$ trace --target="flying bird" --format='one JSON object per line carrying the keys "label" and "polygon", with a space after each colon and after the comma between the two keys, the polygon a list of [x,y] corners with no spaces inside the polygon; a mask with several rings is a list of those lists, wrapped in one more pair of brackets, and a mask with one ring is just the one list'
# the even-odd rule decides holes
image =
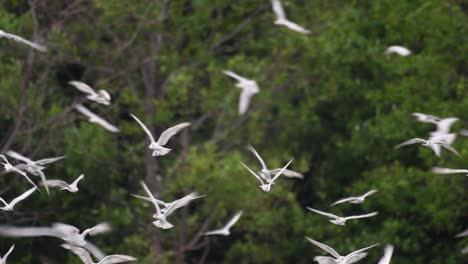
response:
{"label": "flying bird", "polygon": [[204,197],[206,195],[198,195],[198,193],[194,192],[193,192],[185,196],[184,197],[168,203],[158,199],[154,199],[154,200],[150,197],[143,196],[137,195],[131,195],[139,199],[145,200],[145,201],[153,203],[155,202],[164,207],[165,208],[160,208],[161,213],[165,213],[166,212],[168,208],[173,208],[173,210],[175,210],[182,207],[187,205],[193,200]]}
{"label": "flying bird", "polygon": [[0,38],[4,38],[8,39],[25,44],[39,51],[43,52],[47,52],[47,50],[46,46],[35,43],[25,39],[19,36],[0,30]]}
{"label": "flying bird", "polygon": [[390,264],[390,261],[393,253],[394,247],[393,245],[387,244],[384,249],[384,255],[379,261],[377,264]]}
{"label": "flying bird", "polygon": [[191,125],[188,121],[169,128],[164,131],[160,136],[156,142],[152,134],[142,121],[140,121],[134,114],[130,114],[135,121],[139,124],[148,136],[151,142],[148,148],[153,150],[152,156],[161,156],[165,155],[171,151],[171,149],[164,147],[172,137],[178,133],[181,130]]}
{"label": "flying bird", "polygon": [[49,187],[53,187],[58,188],[61,190],[66,190],[72,193],[75,193],[79,190],[77,185],[84,177],[84,175],[82,173],[77,179],[70,184],[67,183],[67,182],[60,180],[46,180],[45,184]]}
{"label": "flying bird", "polygon": [[91,257],[90,253],[85,249],[81,247],[77,247],[72,245],[66,244],[62,244],[61,247],[66,249],[70,251],[74,254],[78,256],[84,264],[110,264],[127,262],[132,261],[136,261],[137,259],[131,256],[125,255],[118,255],[116,254],[107,256],[103,258],[97,263],[94,262]]}
{"label": "flying bird", "polygon": [[22,201],[31,195],[37,188],[38,187],[33,187],[19,196],[14,199],[9,203],[7,203],[4,199],[0,197],[0,201],[5,205],[4,207],[0,207],[0,210],[7,211],[13,211],[16,204]]}
{"label": "flying bird", "polygon": [[352,197],[341,199],[332,204],[331,206],[335,206],[334,205],[346,202],[357,204],[363,203],[366,197],[372,195],[378,191],[376,190],[371,190],[360,196]]}
{"label": "flying bird", "polygon": [[408,48],[400,46],[390,46],[385,50],[384,54],[390,54],[394,53],[404,57],[407,56],[411,55],[411,51]]}
{"label": "flying bird", "polygon": [[436,140],[432,139],[426,140],[419,138],[414,138],[409,140],[408,140],[396,146],[395,145],[395,149],[405,146],[413,144],[421,144],[421,145],[432,149],[437,156],[440,157],[440,147],[442,147],[446,149],[460,157],[459,153],[452,147],[448,144],[445,142],[441,140]]}
{"label": "flying bird", "polygon": [[111,97],[107,91],[103,90],[102,89],[97,92],[92,89],[91,87],[86,84],[82,82],[76,81],[71,81],[68,83],[81,91],[88,94],[87,99],[99,103],[99,104],[108,105],[110,104]]}
{"label": "flying bird", "polygon": [[231,219],[223,228],[211,231],[204,233],[204,235],[221,235],[226,236],[230,235],[230,230],[233,225],[237,222],[243,213],[243,211],[239,211],[236,215],[234,215]]}
{"label": "flying bird", "polygon": [[[253,147],[254,146],[249,146],[248,149],[256,156],[260,163],[262,167],[261,171],[257,174],[266,181],[270,181],[271,180],[273,175],[277,173],[282,169],[280,168],[279,168],[271,170],[268,169],[264,161],[261,157]],[[300,173],[291,170],[285,169],[282,174],[283,176],[293,178],[298,178],[303,179],[303,175]]]}
{"label": "flying bird", "polygon": [[345,225],[346,221],[352,219],[366,218],[374,216],[378,214],[378,212],[374,212],[362,215],[350,216],[346,217],[342,217],[334,215],[335,214],[328,213],[314,209],[315,208],[306,207],[307,209],[311,211],[328,217],[332,218],[334,219],[329,221],[332,223],[338,225]]}
{"label": "flying bird", "polygon": [[0,258],[0,264],[5,264],[7,263],[7,259],[10,254],[13,250],[15,246],[16,245],[12,245],[5,255],[4,256]]}
{"label": "flying bird", "polygon": [[247,79],[231,71],[229,71],[225,70],[224,73],[229,76],[237,80],[238,82],[235,86],[241,89],[242,89],[239,100],[239,114],[242,115],[246,113],[248,109],[250,102],[252,96],[259,93],[259,87],[256,81]]}
{"label": "flying bird", "polygon": [[36,184],[29,178],[25,172],[17,168],[11,164],[5,156],[0,154],[0,159],[4,160],[2,161],[4,162],[0,162],[4,167],[4,172],[6,173],[11,172],[15,172],[21,175],[27,179],[29,183],[30,183],[35,187],[37,188]]}
{"label": "flying bird", "polygon": [[79,104],[75,106],[75,109],[84,115],[88,117],[88,121],[92,123],[95,123],[107,130],[114,133],[120,132],[120,129],[113,125],[97,115],[93,113],[88,109],[82,105],[80,104]]}
{"label": "flying bird", "polygon": [[291,30],[304,34],[308,34],[311,32],[310,31],[299,25],[295,23],[288,20],[285,13],[280,0],[271,0],[272,8],[276,16],[276,19],[274,23],[276,25],[284,26],[290,29]]}
{"label": "flying bird", "polygon": [[263,180],[262,177],[257,174],[246,165],[242,162],[241,163],[249,172],[259,180],[261,184],[260,187],[263,191],[268,192],[269,192],[273,183],[281,176],[284,171],[289,165],[293,160],[292,158],[286,165],[285,167],[284,167],[279,171],[277,173],[271,180],[267,181]]}
{"label": "flying bird", "polygon": [[328,253],[334,257],[318,256],[313,259],[320,264],[349,264],[354,263],[362,259],[367,256],[366,250],[367,250],[380,244],[374,244],[374,245],[357,250],[345,256],[341,256],[339,253],[329,246],[314,240],[306,236],[306,238],[309,242],[320,248]]}
{"label": "flying bird", "polygon": [[415,112],[411,114],[416,118],[416,120],[420,122],[427,123],[438,124],[436,123],[440,121],[440,118],[436,116],[432,115],[430,115],[422,113]]}

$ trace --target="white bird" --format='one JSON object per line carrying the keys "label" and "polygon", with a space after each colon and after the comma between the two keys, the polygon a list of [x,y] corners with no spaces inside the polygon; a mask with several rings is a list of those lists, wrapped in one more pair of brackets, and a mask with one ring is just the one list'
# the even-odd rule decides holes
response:
{"label": "white bird", "polygon": [[236,215],[234,215],[231,219],[223,228],[207,232],[204,233],[204,235],[221,235],[226,236],[230,235],[230,230],[233,225],[237,222],[243,213],[243,211],[239,211]]}
{"label": "white bird", "polygon": [[466,229],[466,230],[454,236],[456,237],[460,238],[458,237],[464,237],[468,236],[468,229]]}
{"label": "white bird", "polygon": [[78,192],[78,184],[84,177],[84,175],[82,173],[77,179],[70,184],[67,183],[67,182],[60,180],[46,180],[46,182],[45,184],[49,187],[55,187],[60,189],[61,190],[66,190],[72,193],[74,193]]}
{"label": "white bird", "polygon": [[142,121],[140,121],[135,115],[131,114],[130,114],[137,122],[142,128],[148,136],[151,142],[149,146],[147,147],[152,150],[153,150],[152,156],[161,156],[165,155],[171,151],[172,150],[163,146],[166,145],[170,138],[177,134],[180,130],[191,125],[191,123],[187,122],[185,122],[169,128],[164,131],[160,136],[156,142],[152,134]]}
{"label": "white bird", "polygon": [[468,175],[468,169],[455,169],[447,168],[437,167],[433,167],[432,170],[433,173],[440,174],[466,174],[467,177]]}
{"label": "white bird", "polygon": [[[446,135],[450,133],[450,129],[453,124],[454,123],[458,121],[459,119],[455,117],[449,117],[451,118],[447,118],[441,119],[435,123],[437,127],[436,131],[432,132],[431,133],[432,136],[442,135]],[[456,134],[452,134],[455,135],[456,137]]]}
{"label": "white bird", "polygon": [[[280,168],[279,168],[271,170],[268,169],[264,161],[261,157],[253,147],[254,146],[249,146],[248,148],[257,158],[261,164],[262,168],[258,175],[262,177],[265,181],[270,181],[273,175],[277,173],[282,169]],[[285,169],[282,174],[283,176],[293,178],[298,178],[303,179],[303,175],[300,173],[291,170]]]}
{"label": "white bird", "polygon": [[249,172],[259,180],[261,184],[260,187],[263,191],[268,192],[269,192],[273,183],[281,176],[284,171],[289,165],[293,160],[292,158],[286,165],[286,166],[281,169],[271,180],[267,181],[265,181],[257,174],[246,165],[242,162],[241,163]]}
{"label": "white bird", "polygon": [[173,210],[175,210],[181,207],[185,206],[193,200],[204,197],[206,195],[198,195],[198,193],[194,192],[193,192],[185,196],[184,197],[168,203],[158,199],[154,199],[154,200],[150,197],[143,196],[137,195],[131,195],[139,199],[145,200],[145,201],[153,203],[155,202],[159,204],[157,205],[161,205],[165,208],[160,208],[161,213],[165,213],[166,212],[168,208],[173,208]]}
{"label": "white bird", "polygon": [[4,172],[6,173],[11,172],[15,172],[21,175],[27,179],[29,183],[30,183],[35,187],[37,188],[36,184],[29,178],[25,172],[19,169],[12,165],[4,155],[0,155],[0,159],[4,160],[2,161],[4,162],[0,162],[4,167]]}
{"label": "white bird", "polygon": [[229,71],[225,70],[224,73],[229,76],[237,80],[238,82],[235,86],[241,89],[242,89],[239,100],[239,108],[238,110],[240,115],[243,115],[248,109],[250,102],[252,96],[259,93],[259,87],[256,81],[248,79],[245,78],[231,71]]}
{"label": "white bird", "polygon": [[0,207],[0,210],[7,211],[13,211],[16,204],[22,201],[32,194],[37,188],[38,187],[32,187],[32,188],[22,194],[14,199],[9,203],[7,203],[4,199],[0,197],[0,201],[5,205],[4,207]]}
{"label": "white bird", "polygon": [[25,39],[19,36],[0,30],[0,38],[5,38],[18,42],[25,44],[33,48],[42,52],[47,52],[47,50],[46,46],[35,43]]}
{"label": "white bird", "polygon": [[333,214],[329,213],[328,213],[314,209],[315,208],[306,207],[307,209],[311,211],[328,217],[332,218],[334,219],[329,221],[337,225],[345,225],[346,221],[352,219],[366,218],[374,216],[378,214],[378,212],[374,212],[362,215],[353,216],[343,217],[337,216]]}
{"label": "white bird", "polygon": [[380,244],[374,244],[374,245],[357,250],[345,256],[341,256],[339,253],[329,246],[314,240],[308,237],[306,237],[307,240],[316,246],[320,248],[328,253],[334,257],[318,256],[313,259],[320,264],[349,264],[354,263],[358,261],[367,256],[366,250],[367,250]]}
{"label": "white bird", "polygon": [[13,250],[15,246],[16,245],[12,245],[5,255],[4,256],[0,258],[0,264],[7,264],[7,259],[10,254]]}
{"label": "white bird", "polygon": [[393,253],[394,247],[393,245],[387,244],[384,249],[384,255],[379,261],[377,264],[390,264],[390,261]]}
{"label": "white bird", "polygon": [[448,150],[460,157],[459,153],[452,147],[448,144],[445,142],[441,140],[436,140],[432,139],[426,140],[419,138],[414,138],[409,140],[408,140],[396,146],[395,145],[395,149],[399,148],[403,146],[414,144],[418,144],[418,143],[422,145],[432,149],[437,156],[440,156],[440,147],[443,147]]}
{"label": "white bird", "polygon": [[335,206],[334,205],[346,202],[357,204],[363,203],[366,197],[372,195],[378,191],[376,190],[371,190],[360,196],[352,197],[341,199],[332,204],[331,206]]}
{"label": "white bird", "polygon": [[281,3],[280,0],[271,0],[272,8],[276,16],[276,19],[274,23],[276,25],[286,26],[288,28],[294,31],[305,34],[309,34],[311,32],[310,31],[299,25],[295,23],[288,20],[285,13]]}
{"label": "white bird", "polygon": [[420,122],[427,123],[437,124],[438,121],[440,121],[440,118],[436,116],[432,115],[430,115],[422,113],[415,112],[411,114]]}
{"label": "white bird", "polygon": [[100,104],[107,105],[111,104],[110,103],[111,97],[107,91],[103,90],[102,89],[97,92],[92,89],[91,87],[86,84],[82,82],[76,81],[69,81],[69,84],[81,91],[88,94],[87,99],[94,101]]}
{"label": "white bird", "polygon": [[88,117],[88,121],[92,123],[95,123],[107,130],[114,133],[120,132],[120,129],[113,125],[97,115],[93,113],[88,109],[82,105],[80,104],[79,104],[75,106],[75,109],[84,115]]}
{"label": "white bird", "polygon": [[127,262],[132,261],[136,261],[137,259],[131,256],[125,255],[118,255],[116,254],[107,256],[102,259],[97,263],[95,263],[92,259],[90,254],[86,249],[67,244],[62,244],[61,247],[66,249],[70,251],[74,254],[78,256],[84,264],[110,264]]}
{"label": "white bird", "polygon": [[407,56],[411,55],[411,51],[407,48],[402,46],[390,46],[385,50],[384,54],[388,54],[395,53],[401,56]]}

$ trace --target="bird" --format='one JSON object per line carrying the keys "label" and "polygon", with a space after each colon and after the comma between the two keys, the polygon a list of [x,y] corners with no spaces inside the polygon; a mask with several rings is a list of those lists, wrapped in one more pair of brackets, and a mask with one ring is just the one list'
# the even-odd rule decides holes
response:
{"label": "bird", "polygon": [[194,192],[193,192],[185,196],[184,196],[184,197],[168,203],[160,200],[158,199],[153,200],[151,197],[148,197],[137,195],[132,194],[132,196],[136,197],[136,198],[144,200],[151,203],[155,202],[164,207],[165,208],[160,208],[161,213],[164,213],[170,207],[174,209],[172,210],[175,210],[186,205],[193,200],[204,197],[206,195],[198,195],[198,193]]}
{"label": "bird", "polygon": [[393,245],[387,244],[384,249],[384,255],[379,261],[377,264],[390,264],[390,261],[393,253],[394,247]]}
{"label": "bird", "polygon": [[4,167],[4,172],[6,173],[11,172],[15,172],[21,175],[27,179],[29,183],[30,183],[35,187],[37,188],[36,184],[29,178],[25,172],[17,168],[11,164],[8,160],[5,155],[0,154],[0,159],[4,160],[2,161],[4,162],[0,162]]}
{"label": "bird", "polygon": [[49,187],[53,187],[60,188],[60,190],[66,190],[72,193],[74,193],[78,192],[78,183],[84,178],[84,174],[81,174],[77,179],[70,184],[67,183],[67,182],[60,180],[46,180],[45,184]]}
{"label": "bird", "polygon": [[310,207],[306,207],[307,209],[311,211],[328,217],[332,218],[334,219],[329,221],[332,223],[338,225],[345,225],[346,221],[352,219],[366,218],[374,216],[378,214],[378,212],[374,212],[362,215],[360,215],[344,217],[337,216],[333,214],[320,211]]}
{"label": "bird", "polygon": [[101,259],[99,262],[95,263],[92,259],[90,253],[85,249],[84,248],[71,245],[67,244],[62,244],[61,247],[70,251],[74,254],[78,256],[84,264],[110,264],[127,262],[132,261],[136,261],[137,259],[131,256],[125,255],[118,255],[116,254],[107,256]]}
{"label": "bird", "polygon": [[441,140],[433,139],[426,140],[424,139],[418,138],[415,138],[408,140],[396,146],[395,145],[395,149],[399,148],[403,146],[420,143],[422,145],[431,148],[438,157],[440,157],[440,147],[443,147],[448,150],[460,157],[459,153],[452,147],[448,144]]}
{"label": "bird", "polygon": [[[257,158],[261,164],[262,168],[258,175],[267,181],[271,180],[272,176],[277,173],[282,169],[280,168],[279,168],[271,170],[268,169],[264,161],[261,157],[253,147],[254,146],[249,146],[248,148]],[[293,178],[298,178],[303,179],[303,175],[300,173],[291,170],[285,169],[282,174],[283,176]]]}
{"label": "bird", "polygon": [[9,203],[7,203],[4,199],[0,197],[0,201],[5,205],[4,207],[0,207],[0,210],[7,211],[13,211],[16,204],[22,201],[31,195],[37,188],[38,187],[32,187],[32,188],[22,194],[14,199]]}
{"label": "bird", "polygon": [[155,141],[153,135],[143,122],[138,119],[134,114],[130,114],[133,119],[139,124],[148,136],[151,142],[149,146],[147,147],[152,150],[153,150],[152,155],[153,156],[162,156],[167,154],[172,150],[163,146],[166,145],[170,138],[177,134],[180,130],[187,127],[191,125],[191,123],[187,122],[185,122],[169,128],[164,131],[160,136],[157,141]]}
{"label": "bird", "polygon": [[8,252],[4,254],[3,257],[0,258],[0,264],[7,264],[7,259],[10,254],[14,249],[15,245],[12,245],[8,251],[6,251]]}
{"label": "bird", "polygon": [[204,235],[221,235],[226,236],[230,235],[230,230],[233,225],[237,222],[243,213],[243,211],[242,210],[237,213],[231,219],[223,228],[207,232],[204,233]]}
{"label": "bird", "polygon": [[330,205],[333,206],[335,206],[334,205],[346,202],[357,204],[363,203],[366,197],[372,195],[378,191],[376,190],[371,190],[360,196],[352,197],[341,199],[337,201]]}
{"label": "bird", "polygon": [[[451,117],[447,118],[441,119],[435,122],[436,126],[437,126],[436,131],[429,133],[433,136],[439,135],[443,135],[450,134],[450,129],[453,124],[454,123],[458,121],[459,119],[455,117]],[[456,134],[452,134],[455,135],[453,136],[452,137],[456,136]]]}
{"label": "bird", "polygon": [[272,8],[276,16],[276,19],[274,23],[276,25],[284,26],[292,30],[303,34],[307,34],[311,33],[310,31],[299,25],[295,23],[288,20],[285,13],[280,0],[271,0]]}
{"label": "bird", "polygon": [[436,116],[432,115],[430,115],[422,113],[415,112],[411,114],[416,118],[416,120],[420,122],[427,123],[438,124],[436,123],[440,121],[440,118]]}
{"label": "bird", "polygon": [[318,256],[313,259],[320,264],[349,264],[354,263],[358,261],[367,256],[366,250],[367,250],[380,244],[374,244],[374,245],[357,250],[345,256],[342,256],[335,251],[334,249],[329,246],[312,239],[308,237],[306,237],[307,240],[316,246],[329,253],[332,257],[322,256]]}
{"label": "bird", "polygon": [[252,96],[259,93],[260,90],[258,85],[256,81],[245,78],[231,71],[225,69],[224,73],[229,76],[237,80],[238,82],[235,86],[241,89],[242,89],[239,100],[239,107],[238,111],[240,115],[242,115],[246,113],[248,109],[250,102]]}
{"label": "bird", "polygon": [[95,123],[99,125],[105,129],[111,132],[116,133],[120,132],[120,129],[113,125],[97,115],[93,113],[88,109],[79,103],[78,105],[75,105],[75,109],[84,115],[88,117],[88,121],[92,123]]}
{"label": "bird", "polygon": [[269,192],[273,183],[281,176],[284,171],[289,165],[293,160],[292,158],[286,165],[286,166],[281,169],[271,180],[267,181],[265,181],[257,174],[246,165],[242,162],[241,163],[247,170],[259,180],[261,184],[260,187],[263,191],[268,192]]}
{"label": "bird", "polygon": [[407,56],[411,55],[412,52],[407,48],[402,46],[391,46],[387,48],[386,49],[384,53],[385,55],[395,53],[399,55],[404,57]]}
{"label": "bird", "polygon": [[86,84],[82,82],[76,81],[69,81],[69,84],[81,91],[88,94],[87,99],[99,103],[99,104],[108,105],[110,104],[111,97],[107,91],[103,90],[102,89],[97,92],[92,89],[91,87]]}
{"label": "bird", "polygon": [[47,47],[43,45],[38,44],[25,39],[19,36],[0,30],[0,38],[4,38],[8,39],[25,44],[39,51],[46,53],[47,51]]}
{"label": "bird", "polygon": [[433,173],[438,174],[466,174],[467,177],[468,175],[468,169],[455,169],[447,168],[437,167],[433,167],[432,170]]}

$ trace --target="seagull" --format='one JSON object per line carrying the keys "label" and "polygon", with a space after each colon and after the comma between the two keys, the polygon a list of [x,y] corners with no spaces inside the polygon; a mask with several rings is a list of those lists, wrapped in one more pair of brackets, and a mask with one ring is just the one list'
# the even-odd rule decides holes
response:
{"label": "seagull", "polygon": [[[248,148],[257,158],[261,164],[262,168],[258,175],[266,181],[270,181],[273,175],[274,174],[278,173],[281,169],[281,168],[274,169],[269,171],[264,161],[261,157],[253,147],[254,146],[249,146]],[[300,173],[291,170],[285,169],[282,174],[283,176],[293,178],[298,178],[303,179],[303,175]]]}
{"label": "seagull", "polygon": [[311,32],[310,31],[299,25],[293,22],[289,21],[286,17],[282,4],[280,0],[271,0],[272,6],[272,8],[276,16],[276,21],[273,23],[276,25],[280,25],[285,26],[290,29],[297,32],[305,34],[309,34]]}
{"label": "seagull", "polygon": [[248,79],[245,78],[231,71],[225,70],[224,73],[229,76],[237,80],[238,82],[235,86],[242,89],[239,100],[239,114],[242,115],[246,112],[249,106],[250,102],[252,96],[259,93],[259,87],[256,81]]}
{"label": "seagull", "polygon": [[284,171],[289,165],[293,160],[292,158],[286,165],[286,166],[281,169],[270,181],[265,181],[257,174],[246,165],[242,162],[241,163],[247,170],[259,180],[261,184],[260,187],[263,191],[268,192],[270,191],[271,187],[272,184],[281,176]]}
{"label": "seagull", "polygon": [[79,104],[75,106],[75,109],[84,115],[88,117],[88,121],[92,123],[95,123],[101,126],[105,129],[111,132],[115,133],[120,132],[120,129],[113,125],[109,123],[105,120],[93,113],[88,109],[82,105],[80,104]]}
{"label": "seagull", "polygon": [[468,229],[466,229],[466,230],[454,236],[456,237],[460,238],[458,237],[464,237],[468,236]]}
{"label": "seagull", "polygon": [[444,142],[441,140],[436,140],[432,139],[426,140],[419,138],[415,138],[408,140],[396,146],[395,145],[395,149],[399,148],[403,146],[420,143],[424,146],[431,148],[438,157],[440,157],[440,149],[439,149],[441,146],[455,154],[460,157],[459,153],[453,148],[448,144]]}
{"label": "seagull", "polygon": [[151,142],[148,148],[153,150],[152,156],[161,156],[165,155],[171,151],[171,149],[162,146],[166,145],[170,138],[177,134],[180,130],[191,125],[191,123],[187,122],[185,122],[169,128],[164,131],[160,136],[157,141],[155,141],[153,136],[149,129],[145,126],[143,122],[138,119],[135,115],[131,114],[130,114],[135,121],[139,124],[148,136]]}
{"label": "seagull", "polygon": [[28,46],[32,47],[32,48],[42,52],[47,52],[47,50],[46,46],[41,45],[30,41],[23,38],[19,36],[0,30],[0,38],[5,38],[28,45]]}
{"label": "seagull", "polygon": [[230,235],[230,229],[239,219],[243,213],[243,211],[239,211],[223,228],[211,231],[204,233],[204,235],[221,235],[226,236]]}
{"label": "seagull", "polygon": [[165,208],[160,208],[161,213],[165,213],[169,207],[172,207],[174,211],[175,210],[186,205],[193,200],[204,197],[206,195],[199,195],[195,191],[184,197],[169,203],[164,202],[158,199],[154,199],[154,200],[150,197],[143,196],[137,195],[131,195],[139,199],[145,200],[145,201],[153,203],[155,202],[159,205],[165,206],[163,207]]}
{"label": "seagull", "polygon": [[436,123],[440,121],[440,118],[436,116],[432,115],[430,115],[422,113],[415,112],[411,114],[416,118],[416,120],[420,122],[427,123],[438,124]]}
{"label": "seagull", "polygon": [[316,246],[329,253],[332,257],[322,256],[318,256],[313,259],[320,264],[349,264],[354,263],[362,259],[367,256],[366,250],[367,250],[380,244],[374,244],[374,245],[357,250],[345,256],[342,256],[339,254],[332,248],[324,244],[314,240],[308,237],[306,237],[307,240]]}
{"label": "seagull", "polygon": [[88,94],[87,99],[94,101],[100,104],[107,105],[111,104],[110,103],[111,97],[107,91],[103,90],[99,90],[98,92],[94,91],[91,87],[86,84],[82,82],[76,81],[71,81],[68,83],[81,91]]}
{"label": "seagull", "polygon": [[37,188],[36,184],[29,178],[25,172],[17,168],[9,163],[8,159],[3,155],[0,154],[0,159],[4,160],[2,161],[4,162],[0,162],[4,167],[4,172],[6,173],[11,172],[15,172],[21,175],[27,179],[33,186]]}
{"label": "seagull", "polygon": [[378,213],[379,212],[374,212],[362,215],[353,216],[345,217],[340,217],[333,214],[324,212],[308,207],[306,207],[307,209],[311,211],[328,217],[332,218],[334,219],[329,221],[332,223],[338,225],[345,225],[346,221],[351,219],[355,219],[371,217],[377,215]]}
{"label": "seagull", "polygon": [[407,56],[411,55],[411,51],[408,48],[400,46],[390,46],[385,50],[384,54],[388,54],[395,53],[399,55],[404,57]]}
{"label": "seagull", "polygon": [[16,245],[12,245],[5,255],[4,256],[0,258],[0,264],[5,264],[8,262],[6,262],[8,257],[13,250],[15,246]]}
{"label": "seagull", "polygon": [[77,179],[70,184],[67,183],[67,182],[60,180],[46,180],[45,184],[49,187],[56,187],[61,189],[59,190],[66,190],[72,193],[74,193],[78,192],[78,184],[84,177],[84,175],[82,173]]}
{"label": "seagull", "polygon": [[385,248],[384,249],[384,255],[379,261],[377,264],[390,264],[390,261],[393,253],[394,247],[393,245],[387,244]]}
{"label": "seagull", "polygon": [[5,205],[4,207],[0,207],[0,210],[7,211],[13,211],[15,205],[25,199],[33,193],[37,188],[38,187],[34,187],[30,189],[14,199],[9,203],[7,203],[4,199],[0,197],[0,201]]}
{"label": "seagull", "polygon": [[332,204],[331,206],[335,206],[334,205],[346,202],[357,204],[363,203],[366,197],[372,195],[378,191],[376,190],[370,190],[361,196],[353,197],[352,197],[341,199]]}
{"label": "seagull", "polygon": [[95,263],[92,259],[90,254],[86,249],[67,244],[62,244],[61,247],[66,249],[70,251],[81,259],[84,264],[110,264],[127,262],[132,261],[136,261],[137,259],[131,256],[123,255],[115,255],[117,254],[107,256],[103,258],[97,263]]}
{"label": "seagull", "polygon": [[432,170],[433,173],[438,174],[466,174],[467,177],[468,175],[468,169],[454,169],[438,167],[433,167]]}

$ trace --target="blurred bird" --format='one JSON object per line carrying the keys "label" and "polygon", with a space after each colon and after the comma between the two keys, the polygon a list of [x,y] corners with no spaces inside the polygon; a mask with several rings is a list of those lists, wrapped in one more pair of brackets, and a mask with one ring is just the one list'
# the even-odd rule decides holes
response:
{"label": "blurred bird", "polygon": [[88,94],[87,99],[93,101],[97,102],[97,103],[105,105],[109,105],[110,103],[111,98],[108,92],[104,90],[99,90],[98,92],[94,91],[91,87],[86,84],[82,82],[76,81],[71,81],[68,83],[81,91]]}
{"label": "blurred bird", "polygon": [[160,136],[156,142],[152,134],[149,129],[145,126],[145,124],[138,119],[135,115],[131,114],[130,114],[135,121],[141,126],[144,131],[148,136],[151,142],[149,146],[149,149],[153,150],[152,156],[161,156],[165,155],[171,151],[171,149],[162,146],[166,145],[170,138],[177,134],[180,130],[187,127],[191,125],[191,123],[187,122],[185,122],[169,128],[164,131]]}
{"label": "blurred bird", "polygon": [[258,175],[246,165],[242,162],[241,163],[249,172],[259,180],[261,184],[260,187],[263,191],[268,192],[269,192],[273,183],[281,176],[284,171],[289,165],[293,160],[292,158],[286,165],[286,166],[281,169],[271,180],[267,181],[265,181]]}
{"label": "blurred bird", "polygon": [[0,38],[5,38],[28,45],[28,46],[32,47],[32,48],[42,52],[47,52],[47,50],[46,46],[35,43],[25,39],[19,36],[0,30]]}
{"label": "blurred bird", "polygon": [[466,174],[467,177],[468,175],[468,169],[454,169],[438,167],[433,167],[432,170],[433,173],[440,174]]}
{"label": "blurred bird", "polygon": [[420,138],[414,138],[409,140],[408,140],[396,146],[395,145],[395,149],[405,146],[413,144],[421,144],[421,145],[432,149],[437,156],[440,157],[440,147],[443,147],[448,150],[460,157],[459,153],[453,148],[448,144],[441,140],[435,140],[430,138],[429,140],[425,140]]}
{"label": "blurred bird", "polygon": [[390,46],[385,50],[384,54],[390,54],[395,53],[401,56],[407,56],[411,55],[411,51],[408,48],[400,46]]}
{"label": "blurred bird", "polygon": [[328,217],[332,218],[334,219],[329,221],[337,225],[345,225],[346,221],[352,219],[366,218],[374,216],[378,214],[378,212],[374,212],[367,214],[354,216],[342,217],[334,215],[335,214],[328,213],[314,209],[315,208],[306,207],[307,209],[311,211]]}
{"label": "blurred bird", "polygon": [[120,132],[120,129],[113,125],[108,122],[102,118],[92,112],[81,104],[75,105],[75,109],[81,113],[82,114],[88,117],[88,121],[92,123],[95,123],[107,130],[114,133]]}
{"label": "blurred bird", "polygon": [[308,237],[306,237],[307,240],[316,246],[320,248],[328,253],[334,257],[318,256],[313,259],[320,264],[349,264],[354,263],[362,259],[367,256],[366,250],[367,250],[380,244],[374,244],[374,245],[357,250],[345,256],[342,256],[339,254],[332,248],[324,244],[314,240]]}
{"label": "blurred bird", "polygon": [[[262,168],[260,172],[258,174],[260,177],[266,181],[271,181],[273,175],[277,173],[282,169],[280,168],[279,168],[271,170],[268,169],[264,161],[261,157],[253,147],[254,146],[249,146],[248,148],[257,158],[261,164]],[[300,173],[291,170],[285,169],[282,174],[283,176],[293,178],[298,178],[303,179],[303,175]]]}
{"label": "blurred bird", "polygon": [[166,212],[168,208],[173,208],[173,210],[175,210],[186,205],[193,200],[204,197],[206,195],[198,195],[198,193],[194,192],[190,193],[190,194],[183,197],[172,202],[167,203],[163,201],[158,199],[154,199],[154,201],[151,197],[147,197],[138,195],[131,195],[139,199],[145,200],[145,201],[153,203],[158,203],[158,205],[160,205],[164,207],[165,208],[160,208],[161,213],[165,213]]}
{"label": "blurred bird", "polygon": [[66,190],[72,193],[74,193],[78,192],[78,184],[84,177],[84,175],[82,173],[77,179],[70,184],[67,183],[67,182],[60,180],[46,180],[46,182],[45,184],[49,187],[55,187],[60,189],[61,190]]}
{"label": "blurred bird", "polygon": [[[435,123],[437,127],[436,131],[431,132],[430,134],[433,136],[442,135],[446,135],[450,133],[450,129],[453,124],[454,123],[459,120],[458,118],[454,117],[449,117],[451,118],[447,118],[441,119]],[[456,134],[452,134],[455,135],[456,137]]]}
{"label": "blurred bird", "polygon": [[224,73],[229,76],[237,80],[238,82],[235,86],[242,89],[239,100],[239,114],[242,115],[247,111],[250,103],[251,97],[256,94],[259,93],[259,87],[257,83],[257,82],[245,78],[231,71],[229,71],[225,70]]}
{"label": "blurred bird", "polygon": [[21,175],[27,179],[29,183],[30,183],[35,187],[37,188],[36,184],[29,178],[25,172],[17,168],[11,164],[5,156],[0,154],[0,159],[4,160],[2,161],[4,162],[0,162],[4,167],[4,173],[15,172]]}
{"label": "blurred bird", "polygon": [[393,253],[394,247],[393,245],[387,244],[384,249],[384,255],[379,261],[377,264],[390,264],[390,261]]}
{"label": "blurred bird", "polygon": [[0,201],[5,205],[4,207],[0,207],[0,210],[7,211],[13,211],[16,204],[22,201],[31,195],[37,188],[38,187],[34,187],[30,189],[14,199],[9,203],[7,203],[4,199],[0,197]]}
{"label": "blurred bird", "polygon": [[243,213],[243,211],[239,211],[223,228],[219,229],[218,229],[204,233],[204,235],[221,235],[226,236],[230,235],[230,229],[239,219]]}
{"label": "blurred bird", "polygon": [[376,190],[370,190],[361,196],[353,197],[352,197],[341,199],[332,204],[331,206],[335,206],[334,205],[346,202],[357,204],[363,203],[366,197],[372,195],[378,191]]}
{"label": "blurred bird", "polygon": [[0,264],[7,264],[7,259],[10,254],[13,250],[15,246],[16,245],[12,245],[5,255],[4,256],[0,258]]}
{"label": "blurred bird", "polygon": [[412,114],[419,122],[428,123],[437,124],[438,121],[440,121],[440,118],[436,116],[432,115],[425,114],[416,112],[412,113]]}
{"label": "blurred bird", "polygon": [[288,20],[285,13],[280,0],[271,0],[272,8],[276,16],[276,19],[274,23],[276,25],[284,26],[294,31],[304,34],[308,34],[311,32],[310,31],[299,25],[295,23]]}
{"label": "blurred bird", "polygon": [[136,261],[137,259],[131,256],[123,255],[115,255],[117,254],[107,256],[103,258],[97,263],[95,263],[92,259],[90,254],[86,249],[67,244],[62,244],[61,247],[66,249],[70,251],[74,254],[78,256],[84,264],[110,264],[127,262],[132,261]]}

